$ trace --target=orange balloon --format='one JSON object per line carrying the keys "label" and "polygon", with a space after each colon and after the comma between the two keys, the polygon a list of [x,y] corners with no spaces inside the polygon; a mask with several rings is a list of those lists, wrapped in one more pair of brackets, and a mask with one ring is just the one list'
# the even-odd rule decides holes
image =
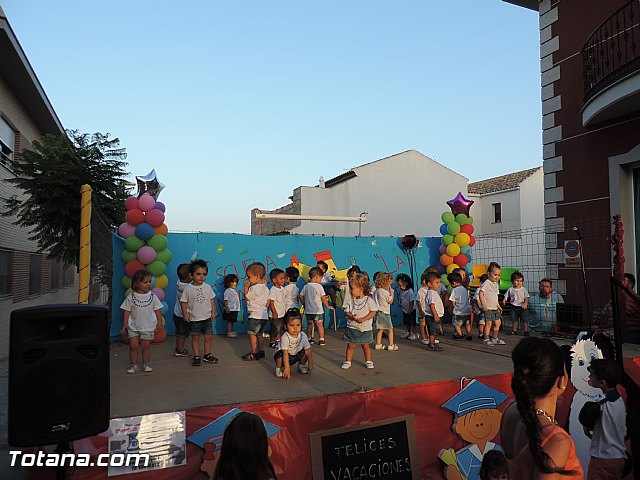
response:
{"label": "orange balloon", "polygon": [[157,227],[154,227],[154,234],[161,235],[166,235],[168,232],[168,227],[164,223]]}
{"label": "orange balloon", "polygon": [[442,254],[440,258],[440,262],[443,266],[447,266],[453,263],[453,257],[449,255],[445,254]]}

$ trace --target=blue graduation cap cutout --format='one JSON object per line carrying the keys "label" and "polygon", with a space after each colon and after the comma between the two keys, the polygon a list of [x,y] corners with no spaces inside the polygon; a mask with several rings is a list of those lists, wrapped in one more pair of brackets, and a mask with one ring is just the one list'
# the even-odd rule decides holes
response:
{"label": "blue graduation cap cutout", "polygon": [[[233,418],[243,411],[243,410],[236,408],[230,410],[212,422],[187,437],[188,440],[203,449],[206,443],[211,442],[216,444],[216,451],[221,447],[224,431]],[[269,422],[263,420],[266,430],[268,438],[281,430],[281,428]]]}
{"label": "blue graduation cap cutout", "polygon": [[455,414],[461,416],[477,410],[486,409],[495,409],[507,399],[508,395],[494,389],[474,379],[463,389],[443,405],[443,408],[449,410]]}

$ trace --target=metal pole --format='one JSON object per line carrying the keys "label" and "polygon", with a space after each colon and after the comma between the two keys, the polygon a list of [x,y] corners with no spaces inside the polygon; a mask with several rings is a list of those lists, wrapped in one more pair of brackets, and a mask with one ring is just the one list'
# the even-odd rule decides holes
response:
{"label": "metal pole", "polygon": [[612,315],[613,319],[615,352],[616,356],[616,361],[624,372],[624,366],[622,352],[622,330],[619,307],[619,298],[618,294],[617,281],[614,277],[610,277],[611,295]]}

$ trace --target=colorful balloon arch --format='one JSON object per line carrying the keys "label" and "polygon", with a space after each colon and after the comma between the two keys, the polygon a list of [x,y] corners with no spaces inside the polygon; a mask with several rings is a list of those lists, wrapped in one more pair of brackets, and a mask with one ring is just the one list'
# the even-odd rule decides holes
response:
{"label": "colorful balloon arch", "polygon": [[440,227],[440,232],[443,236],[442,243],[439,248],[440,256],[440,264],[441,282],[446,286],[450,285],[446,276],[459,267],[464,268],[468,275],[472,273],[471,254],[476,241],[474,235],[473,219],[469,214],[473,201],[465,199],[459,191],[455,198],[446,202],[452,211],[442,213],[441,218],[443,223]]}
{"label": "colorful balloon arch", "polygon": [[122,259],[125,263],[125,270],[126,274],[122,279],[122,284],[126,290],[125,297],[132,292],[131,278],[138,269],[147,269],[152,275],[152,291],[162,303],[163,323],[157,326],[154,336],[154,342],[159,343],[165,340],[167,335],[164,326],[168,308],[164,291],[168,285],[168,278],[166,274],[167,265],[173,256],[168,247],[167,233],[168,229],[164,222],[166,206],[161,202],[157,201],[157,197],[164,186],[157,179],[155,171],[151,171],[147,176],[136,177],[138,184],[138,195],[129,197],[125,202],[126,214],[126,221],[119,226],[118,231],[119,235],[125,238],[125,249],[122,253]]}

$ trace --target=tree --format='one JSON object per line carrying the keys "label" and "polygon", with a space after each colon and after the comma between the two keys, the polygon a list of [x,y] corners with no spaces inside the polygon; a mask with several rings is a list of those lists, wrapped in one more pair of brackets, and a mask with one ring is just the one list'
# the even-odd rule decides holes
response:
{"label": "tree", "polygon": [[77,264],[79,253],[80,216],[80,188],[84,183],[92,186],[93,214],[100,216],[107,229],[113,229],[123,220],[125,212],[124,201],[127,196],[125,185],[126,150],[119,147],[119,138],[109,139],[109,134],[96,133],[92,134],[81,133],[77,130],[69,130],[58,136],[48,134],[33,142],[32,148],[23,150],[18,161],[10,166],[17,177],[7,179],[25,193],[4,199],[4,206],[0,214],[18,218],[13,224],[31,229],[31,239],[37,241],[40,250],[68,264]]}

